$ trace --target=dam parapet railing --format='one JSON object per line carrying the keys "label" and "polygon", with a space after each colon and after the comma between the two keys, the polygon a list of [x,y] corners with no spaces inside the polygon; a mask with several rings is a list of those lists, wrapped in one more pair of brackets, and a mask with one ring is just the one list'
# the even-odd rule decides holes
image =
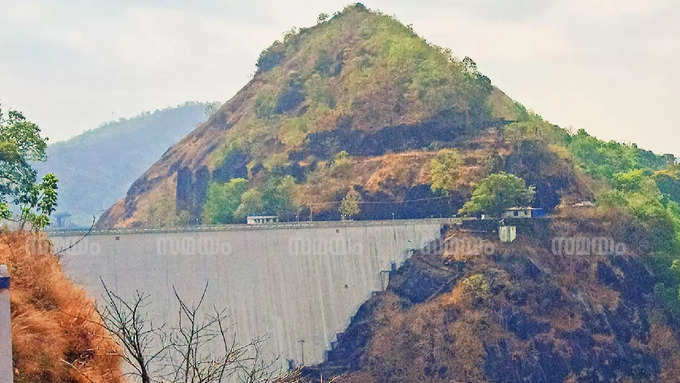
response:
{"label": "dam parapet railing", "polygon": [[435,224],[456,226],[461,225],[464,219],[452,217],[453,218],[430,218],[408,219],[369,220],[321,221],[296,221],[265,224],[240,224],[218,225],[205,225],[162,228],[132,228],[97,230],[90,231],[86,229],[60,230],[48,230],[47,235],[55,237],[67,237],[85,235],[115,235],[138,234],[178,233],[197,232],[240,231],[274,230],[291,229],[335,228],[350,227],[362,227],[385,226],[404,225]]}

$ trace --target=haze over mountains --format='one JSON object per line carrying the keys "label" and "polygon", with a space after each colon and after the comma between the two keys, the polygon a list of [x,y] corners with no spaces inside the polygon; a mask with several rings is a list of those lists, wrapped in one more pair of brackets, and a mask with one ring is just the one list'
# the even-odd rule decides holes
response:
{"label": "haze over mountains", "polygon": [[151,112],[145,112],[131,118],[123,118],[103,124],[99,127],[88,131],[70,139],[50,145],[47,150],[47,161],[35,165],[40,175],[51,171],[59,178],[59,187],[58,212],[67,212],[72,215],[71,221],[74,226],[91,226],[93,216],[98,216],[114,202],[123,196],[132,182],[166,150],[207,118],[211,103],[188,102],[184,104]]}
{"label": "haze over mountains", "polygon": [[[342,333],[324,337],[330,344],[322,364],[302,368],[303,379],[317,382],[338,375],[337,382],[676,382],[680,372],[680,165],[675,155],[655,153],[632,144],[602,141],[583,130],[573,131],[556,126],[507,95],[479,70],[473,59],[430,43],[393,17],[356,3],[330,16],[322,13],[314,26],[291,30],[261,53],[252,80],[198,126],[201,104],[190,104],[124,121],[53,147],[52,157],[70,162],[46,164],[62,179],[63,208],[98,210],[111,193],[121,196],[96,222],[100,229],[174,227],[180,235],[187,226],[243,223],[249,215],[276,215],[283,221],[408,219],[468,214],[470,219],[436,220],[435,239],[422,248],[395,250],[370,235],[358,241],[366,249],[396,251],[409,259],[402,265],[380,267],[380,291],[373,291]],[[227,227],[235,237],[221,244],[238,245],[190,259],[227,285],[233,269],[239,279],[254,276],[280,281],[301,281],[285,271],[279,246],[296,238],[295,225],[256,227],[258,235],[274,236],[275,244],[258,251],[247,245],[249,227]],[[308,293],[318,295],[318,307],[328,307],[328,290],[355,288],[334,275],[347,272],[335,258],[350,256],[341,250],[316,257],[316,244],[351,241],[341,228],[368,224],[338,222],[321,242],[308,241],[312,256],[302,266],[323,283],[309,283]],[[193,272],[183,258],[205,249],[194,245],[202,230],[189,230],[192,250],[179,251],[175,266],[131,240],[127,242],[150,257],[120,264],[122,270],[161,287],[170,281],[174,266]],[[290,289],[263,288],[264,283],[248,283],[241,291],[267,298],[261,306],[295,310],[275,297]],[[255,326],[286,328],[300,323],[281,323],[281,316],[259,317],[245,309]],[[143,157],[148,167],[125,191],[116,189],[144,170],[130,167]],[[234,267],[231,249],[243,250],[246,268]],[[544,210],[548,215],[505,216],[510,207],[514,212]],[[172,124],[180,141],[160,145]],[[114,246],[110,256],[118,262],[122,246]],[[373,225],[396,241],[396,236],[379,223]],[[92,176],[79,179],[82,168]]]}

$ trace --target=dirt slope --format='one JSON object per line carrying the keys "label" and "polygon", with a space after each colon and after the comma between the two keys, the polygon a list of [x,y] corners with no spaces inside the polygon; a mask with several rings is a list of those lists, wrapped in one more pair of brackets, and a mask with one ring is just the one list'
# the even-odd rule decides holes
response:
{"label": "dirt slope", "polygon": [[[338,376],[337,382],[634,382],[676,382],[680,372],[679,331],[671,325],[653,292],[654,278],[644,265],[644,255],[636,252],[635,243],[626,242],[626,224],[599,217],[584,219],[564,218],[519,227],[520,239],[512,244],[500,244],[495,234],[475,234],[452,229],[443,236],[444,244],[416,252],[406,264],[393,274],[387,291],[374,296],[362,306],[323,364],[307,369],[307,376],[316,378]],[[596,238],[611,238],[617,245],[607,250],[584,254],[553,250],[553,238]]]}

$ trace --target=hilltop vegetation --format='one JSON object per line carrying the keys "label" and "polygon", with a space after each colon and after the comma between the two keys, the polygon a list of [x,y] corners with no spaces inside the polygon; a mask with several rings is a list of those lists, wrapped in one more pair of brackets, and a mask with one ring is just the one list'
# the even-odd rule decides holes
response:
{"label": "hilltop vegetation", "polygon": [[[392,17],[354,5],[312,27],[291,30],[261,54],[255,77],[206,123],[177,145],[133,185],[125,201],[119,201],[99,223],[99,227],[120,226],[172,225],[201,222],[203,217],[219,215],[204,213],[204,206],[215,205],[206,199],[217,194],[208,192],[210,184],[225,184],[238,177],[247,180],[245,196],[255,199],[260,194],[266,195],[267,189],[284,188],[289,192],[273,203],[243,203],[221,216],[231,219],[210,219],[202,223],[227,223],[241,220],[246,213],[278,213],[282,218],[320,213],[322,217],[339,217],[338,203],[354,185],[366,202],[377,199],[394,201],[387,211],[362,213],[357,218],[391,216],[409,192],[430,194],[425,180],[431,152],[469,140],[493,126],[502,126],[504,119],[514,119],[515,110],[512,101],[492,85],[469,58],[457,59],[451,51],[430,44]],[[422,166],[390,186],[384,185],[401,170],[392,168],[392,154],[412,152]],[[333,158],[343,150],[348,156],[337,164]],[[344,174],[368,176],[365,180],[352,179]],[[149,214],[169,210],[169,215]],[[359,166],[370,173],[355,172]]]}
{"label": "hilltop vegetation", "polygon": [[49,145],[46,150],[47,161],[35,164],[40,175],[49,171],[54,173],[60,181],[60,192],[58,200],[58,211],[72,214],[71,222],[78,226],[90,226],[93,216],[99,216],[101,212],[123,196],[131,183],[151,165],[166,150],[207,118],[211,104],[194,102],[188,102],[181,105],[152,112],[145,112],[131,118],[124,118],[106,123],[95,129],[90,130],[68,140]]}
{"label": "hilltop vegetation", "polygon": [[494,185],[512,185],[517,194],[503,199],[503,203],[532,204],[559,216],[569,216],[575,202],[594,201],[596,205],[589,218],[608,225],[619,224],[617,234],[634,249],[635,267],[649,273],[651,289],[644,296],[654,300],[661,327],[677,328],[680,309],[680,170],[673,155],[656,155],[631,144],[601,141],[582,130],[573,133],[548,122],[494,87],[469,58],[458,59],[449,50],[431,45],[392,17],[370,10],[359,4],[350,6],[330,18],[321,17],[315,27],[294,29],[261,53],[254,78],[206,122],[162,156],[98,222],[99,227],[139,227],[242,222],[248,214],[275,214],[284,219],[338,219],[343,215],[359,219],[411,218],[458,214],[482,212],[500,208],[486,199],[500,190]]}

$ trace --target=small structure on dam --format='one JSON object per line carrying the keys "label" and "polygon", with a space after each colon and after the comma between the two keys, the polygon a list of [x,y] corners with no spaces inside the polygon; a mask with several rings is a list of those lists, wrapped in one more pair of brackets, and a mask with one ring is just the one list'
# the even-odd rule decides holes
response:
{"label": "small structure on dam", "polygon": [[320,363],[338,333],[345,329],[361,304],[374,292],[385,289],[390,270],[400,266],[414,250],[438,238],[446,219],[417,220],[321,222],[295,224],[235,225],[216,228],[199,228],[188,231],[124,231],[94,232],[83,239],[83,233],[50,233],[55,250],[65,249],[61,255],[64,270],[75,282],[84,286],[92,297],[99,298],[103,292],[100,277],[111,290],[124,297],[133,295],[136,290],[150,295],[149,312],[154,323],[173,322],[178,313],[172,287],[188,302],[196,301],[208,282],[205,305],[228,309],[241,342],[246,342],[255,337],[267,337],[264,352],[272,358],[278,357],[282,366]]}

